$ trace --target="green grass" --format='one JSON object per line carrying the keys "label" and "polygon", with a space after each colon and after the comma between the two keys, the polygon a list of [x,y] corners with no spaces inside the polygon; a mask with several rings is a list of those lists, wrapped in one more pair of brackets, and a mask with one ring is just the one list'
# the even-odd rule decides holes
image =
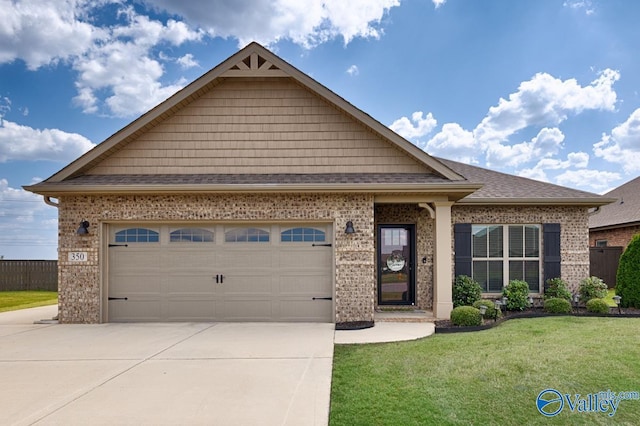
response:
{"label": "green grass", "polygon": [[0,312],[16,310],[49,305],[58,304],[57,292],[47,291],[6,291],[4,292],[0,292]]}
{"label": "green grass", "polygon": [[536,410],[536,398],[542,390],[553,388],[563,393],[584,395],[604,391],[640,391],[640,318],[580,318],[567,316],[511,320],[493,329],[472,333],[438,334],[418,341],[364,345],[335,345],[330,419],[331,425],[534,425],[637,424],[640,413],[640,400],[622,401],[613,419],[602,413],[572,413],[566,405],[560,414],[551,418],[544,417]]}

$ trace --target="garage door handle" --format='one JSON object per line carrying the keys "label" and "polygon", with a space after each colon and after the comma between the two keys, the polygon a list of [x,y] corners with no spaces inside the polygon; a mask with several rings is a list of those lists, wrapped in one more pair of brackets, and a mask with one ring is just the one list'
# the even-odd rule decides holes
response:
{"label": "garage door handle", "polygon": [[108,297],[108,299],[109,301],[114,300],[128,300],[128,298],[126,297]]}
{"label": "garage door handle", "polygon": [[216,282],[217,283],[223,283],[224,278],[225,277],[221,274],[215,276]]}
{"label": "garage door handle", "polygon": [[332,247],[332,244],[331,243],[323,244],[314,244],[316,243],[312,244],[312,247]]}
{"label": "garage door handle", "polygon": [[332,297],[313,297],[312,300],[332,300]]}

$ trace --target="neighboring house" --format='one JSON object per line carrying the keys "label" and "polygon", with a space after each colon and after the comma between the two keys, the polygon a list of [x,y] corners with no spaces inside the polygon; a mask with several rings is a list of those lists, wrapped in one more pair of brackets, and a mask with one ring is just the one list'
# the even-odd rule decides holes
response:
{"label": "neighboring house", "polygon": [[602,278],[609,287],[615,287],[617,271],[620,257],[634,235],[640,233],[640,176],[605,194],[605,197],[612,198],[614,202],[596,209],[589,217],[590,263],[590,275]]}
{"label": "neighboring house", "polygon": [[615,199],[616,201],[608,205],[603,206],[596,210],[589,218],[589,238],[591,247],[602,247],[613,246],[626,248],[632,237],[636,234],[640,233],[640,176],[603,195],[606,197]]}
{"label": "neighboring house", "polygon": [[24,188],[41,195],[59,209],[59,319],[65,323],[91,323],[124,321],[315,321],[343,323],[372,320],[378,306],[410,306],[433,311],[435,317],[448,318],[452,307],[452,282],[455,274],[473,275],[489,295],[500,292],[509,279],[526,279],[535,295],[542,291],[545,279],[560,276],[574,286],[589,273],[588,210],[612,201],[600,196],[432,157],[258,44],[252,43],[46,180]]}

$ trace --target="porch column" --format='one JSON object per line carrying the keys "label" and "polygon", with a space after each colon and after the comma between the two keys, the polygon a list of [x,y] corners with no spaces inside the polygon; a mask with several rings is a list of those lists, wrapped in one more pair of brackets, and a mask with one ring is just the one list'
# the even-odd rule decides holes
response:
{"label": "porch column", "polygon": [[451,207],[454,202],[446,201],[435,201],[433,204],[435,208],[435,242],[434,265],[434,290],[433,301],[434,317],[442,319],[449,319],[453,308],[452,295],[452,238],[451,215]]}

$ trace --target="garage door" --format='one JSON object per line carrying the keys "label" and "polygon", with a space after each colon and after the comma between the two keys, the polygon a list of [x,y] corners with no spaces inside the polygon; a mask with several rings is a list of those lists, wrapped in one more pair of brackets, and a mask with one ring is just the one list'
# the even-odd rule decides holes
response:
{"label": "garage door", "polygon": [[333,322],[333,257],[331,224],[276,224],[243,226],[233,225],[201,225],[197,226],[136,224],[123,226],[111,224],[109,232],[108,279],[107,288],[108,322],[202,321],[286,321]]}

